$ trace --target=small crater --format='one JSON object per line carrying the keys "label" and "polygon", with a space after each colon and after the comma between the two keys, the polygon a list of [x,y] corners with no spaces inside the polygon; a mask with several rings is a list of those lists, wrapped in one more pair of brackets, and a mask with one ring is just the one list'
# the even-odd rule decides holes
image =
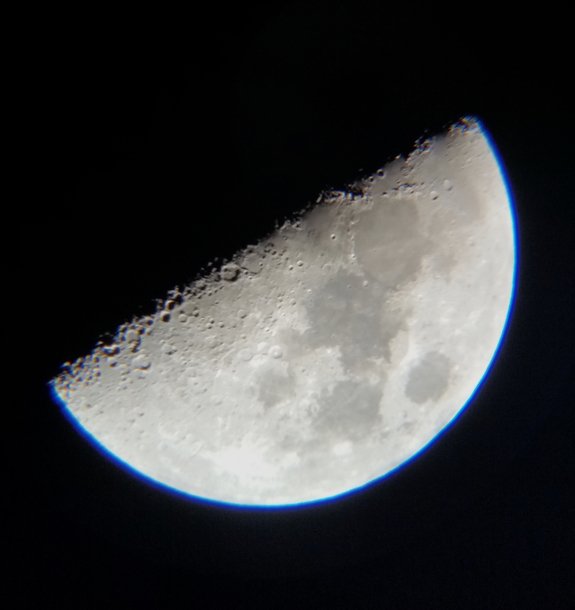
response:
{"label": "small crater", "polygon": [[283,352],[280,346],[276,345],[273,345],[269,351],[270,356],[276,359],[282,358]]}
{"label": "small crater", "polygon": [[237,265],[233,264],[227,264],[222,267],[220,273],[221,278],[226,281],[235,281],[239,275],[241,269]]}
{"label": "small crater", "polygon": [[139,369],[148,369],[151,365],[151,361],[149,357],[143,354],[142,354],[132,359],[132,367]]}
{"label": "small crater", "polygon": [[132,343],[138,341],[139,341],[139,333],[134,329],[132,329],[127,332],[126,336],[126,340],[128,343]]}
{"label": "small crater", "polygon": [[250,361],[253,357],[253,353],[248,349],[241,349],[238,354],[240,359],[246,362]]}
{"label": "small crater", "polygon": [[214,335],[209,335],[211,336],[206,337],[205,342],[206,347],[210,349],[212,349],[216,347],[219,343],[218,337]]}
{"label": "small crater", "polygon": [[169,344],[165,344],[163,347],[163,353],[167,355],[171,355],[175,353],[177,350],[177,348],[173,345]]}

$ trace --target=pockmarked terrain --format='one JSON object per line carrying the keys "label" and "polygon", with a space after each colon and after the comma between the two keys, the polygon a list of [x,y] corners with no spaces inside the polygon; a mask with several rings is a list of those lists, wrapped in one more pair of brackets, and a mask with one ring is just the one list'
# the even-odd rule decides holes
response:
{"label": "pockmarked terrain", "polygon": [[52,384],[55,396],[78,426],[121,461],[152,480],[184,493],[215,501],[245,505],[283,505],[317,501],[356,489],[390,472],[427,446],[464,408],[491,364],[506,324],[514,289],[515,253],[513,209],[503,170],[483,125],[473,118],[452,126],[445,134],[421,143],[407,159],[398,158],[374,174],[339,192],[325,193],[294,222],[288,222],[193,284],[172,291],[153,315],[137,318],[119,328],[112,341],[100,341],[89,355],[66,365]]}

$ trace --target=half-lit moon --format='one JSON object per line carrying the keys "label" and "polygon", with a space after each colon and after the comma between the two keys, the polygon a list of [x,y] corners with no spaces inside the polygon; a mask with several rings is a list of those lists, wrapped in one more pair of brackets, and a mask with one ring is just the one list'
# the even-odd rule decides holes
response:
{"label": "half-lit moon", "polygon": [[466,119],[443,135],[423,143],[405,160],[400,157],[369,178],[344,191],[326,194],[296,222],[288,223],[205,278],[171,294],[157,313],[121,326],[113,342],[98,344],[92,353],[68,366],[52,385],[67,414],[112,455],[152,481],[204,499],[244,505],[280,505],[310,502],[342,494],[382,477],[426,447],[464,408],[491,364],[504,331],[514,290],[515,250],[513,210],[501,163],[481,123]]}

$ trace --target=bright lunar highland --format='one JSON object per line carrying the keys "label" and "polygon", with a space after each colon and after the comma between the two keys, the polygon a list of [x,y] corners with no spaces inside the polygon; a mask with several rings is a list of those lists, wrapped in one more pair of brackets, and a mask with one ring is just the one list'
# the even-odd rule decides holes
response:
{"label": "bright lunar highland", "polygon": [[314,206],[192,285],[171,291],[156,313],[120,326],[113,341],[98,342],[90,355],[65,365],[61,374],[50,383],[66,415],[108,452],[143,475],[174,490],[213,501],[244,505],[283,505],[310,502],[348,492],[387,474],[427,446],[459,413],[472,396],[494,358],[505,327],[514,290],[515,237],[512,205],[501,167],[481,122],[467,118],[436,138],[421,143],[407,159],[399,158],[346,190],[323,194]]}

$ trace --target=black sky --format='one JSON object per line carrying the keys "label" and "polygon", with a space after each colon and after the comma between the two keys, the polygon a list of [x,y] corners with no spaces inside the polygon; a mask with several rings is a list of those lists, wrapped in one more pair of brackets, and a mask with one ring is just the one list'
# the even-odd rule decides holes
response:
{"label": "black sky", "polygon": [[[524,16],[504,24],[498,15],[450,13],[414,18],[417,8],[355,3],[298,4],[282,8],[203,9],[196,14],[174,15],[161,25],[150,15],[119,22],[115,15],[79,15],[31,42],[35,51],[27,86],[26,124],[31,127],[24,202],[18,212],[16,257],[24,303],[30,335],[24,340],[22,398],[13,408],[11,468],[18,475],[9,527],[18,543],[8,551],[15,574],[7,579],[18,600],[8,607],[55,608],[207,607],[212,608],[564,608],[570,598],[574,535],[573,472],[573,309],[575,305],[573,103],[565,42],[558,19]],[[401,153],[409,154],[417,137],[434,134],[464,115],[478,115],[493,136],[508,173],[517,208],[519,248],[518,284],[512,319],[493,371],[461,418],[430,451],[382,483],[336,503],[290,511],[240,511],[186,502],[150,488],[105,460],[76,434],[49,398],[46,386],[63,362],[87,354],[102,333],[110,332],[137,312],[153,312],[153,299],[193,278],[207,264],[258,240],[329,188],[341,188]]]}

